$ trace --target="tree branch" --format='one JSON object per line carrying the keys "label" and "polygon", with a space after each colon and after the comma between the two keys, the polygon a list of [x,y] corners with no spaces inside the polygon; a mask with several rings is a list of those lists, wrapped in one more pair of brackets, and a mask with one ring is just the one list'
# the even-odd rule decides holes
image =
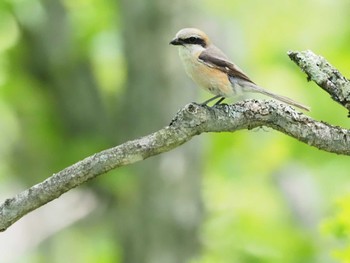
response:
{"label": "tree branch", "polygon": [[292,61],[296,63],[308,76],[308,80],[312,80],[328,93],[330,94],[333,100],[339,103],[346,108],[349,112],[348,118],[350,115],[350,81],[346,78],[324,58],[315,54],[312,51],[308,50],[300,52],[296,51],[289,51],[288,55]]}
{"label": "tree branch", "polygon": [[350,155],[350,131],[339,127],[316,121],[286,105],[273,101],[246,100],[232,105],[218,105],[212,108],[192,103],[187,105],[177,113],[171,124],[156,132],[146,136],[97,153],[80,161],[53,175],[44,181],[26,190],[12,198],[6,199],[0,206],[0,231],[4,231],[15,222],[26,214],[51,201],[73,188],[87,181],[118,167],[134,163],[175,148],[188,141],[194,136],[206,132],[233,132],[243,129],[250,129],[263,126],[270,127],[297,139],[298,140],[322,150],[339,154]]}

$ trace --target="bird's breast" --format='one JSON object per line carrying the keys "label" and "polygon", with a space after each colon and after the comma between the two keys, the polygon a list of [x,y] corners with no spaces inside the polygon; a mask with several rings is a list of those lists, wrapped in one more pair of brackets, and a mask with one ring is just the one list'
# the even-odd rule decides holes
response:
{"label": "bird's breast", "polygon": [[197,85],[205,90],[210,92],[215,95],[218,95],[226,97],[230,97],[234,95],[234,91],[226,73],[219,70],[215,68],[209,66],[198,60],[201,51],[193,53],[189,52],[185,47],[179,49],[179,54],[184,66],[186,72],[192,79]]}

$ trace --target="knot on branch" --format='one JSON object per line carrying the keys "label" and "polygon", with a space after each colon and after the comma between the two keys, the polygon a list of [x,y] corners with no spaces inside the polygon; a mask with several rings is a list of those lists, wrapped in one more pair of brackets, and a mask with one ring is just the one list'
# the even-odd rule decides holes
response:
{"label": "knot on branch", "polygon": [[193,103],[188,104],[183,108],[178,111],[175,117],[174,117],[169,125],[174,127],[179,126],[188,128],[192,128],[200,126],[202,124],[207,121],[208,115],[210,111],[210,107],[209,107],[205,105],[201,105],[193,102]]}

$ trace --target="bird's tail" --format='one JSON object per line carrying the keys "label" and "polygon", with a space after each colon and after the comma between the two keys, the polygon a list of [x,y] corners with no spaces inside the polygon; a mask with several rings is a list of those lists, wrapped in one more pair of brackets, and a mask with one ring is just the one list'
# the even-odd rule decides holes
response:
{"label": "bird's tail", "polygon": [[249,85],[250,87],[249,91],[254,92],[260,93],[273,98],[280,101],[290,105],[306,111],[310,111],[310,107],[306,106],[295,101],[287,97],[280,95],[275,94],[256,85]]}

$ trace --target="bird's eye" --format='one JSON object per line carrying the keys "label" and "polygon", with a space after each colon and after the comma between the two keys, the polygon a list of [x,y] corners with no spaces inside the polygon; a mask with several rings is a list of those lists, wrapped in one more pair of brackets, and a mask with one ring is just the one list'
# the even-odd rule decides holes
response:
{"label": "bird's eye", "polygon": [[197,38],[195,37],[190,37],[189,40],[190,44],[191,42],[192,44],[197,42]]}

